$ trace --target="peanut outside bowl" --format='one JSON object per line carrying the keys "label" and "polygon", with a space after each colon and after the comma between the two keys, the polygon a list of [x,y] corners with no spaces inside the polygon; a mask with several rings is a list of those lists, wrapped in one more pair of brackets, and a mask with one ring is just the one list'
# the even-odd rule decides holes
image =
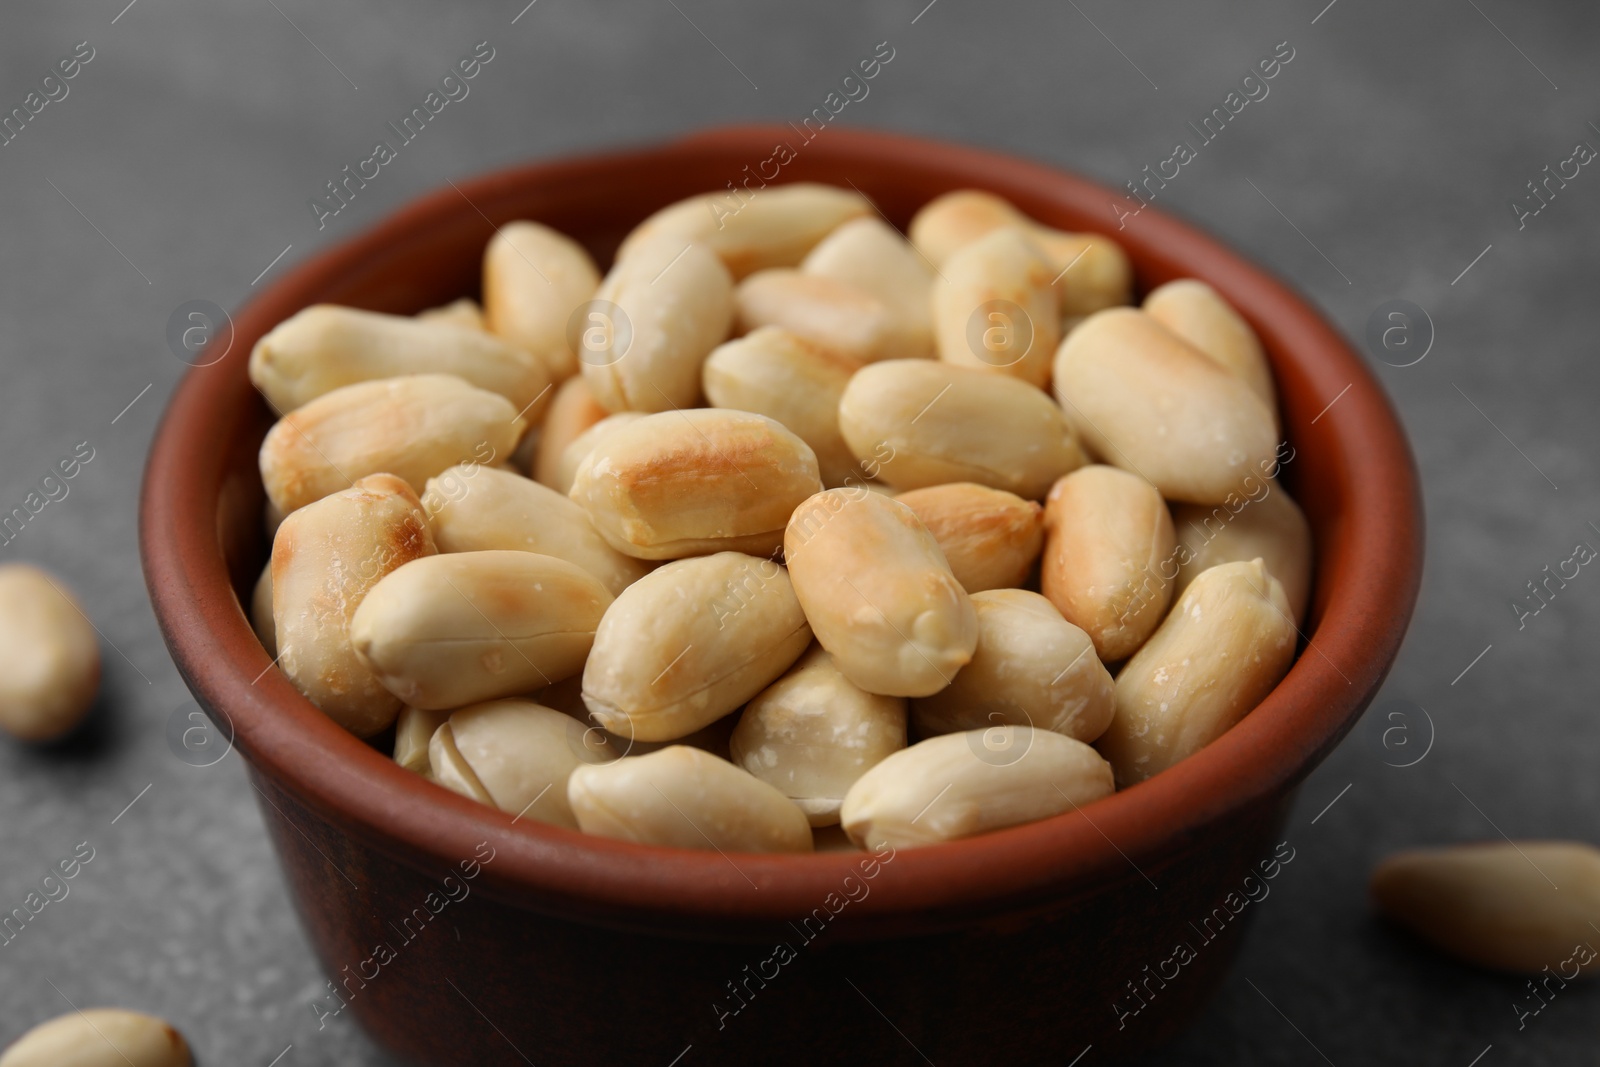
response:
{"label": "peanut outside bowl", "polygon": [[[1110,231],[1112,192],[1044,165],[936,142],[838,128],[806,145],[790,126],[724,128],[660,146],[512,169],[437,192],[283,277],[237,315],[231,349],[181,382],[152,448],[142,495],[141,542],[148,587],[169,649],[195,697],[243,753],[305,931],[348,1006],[330,1026],[357,1018],[376,1041],[409,1062],[438,1065],[747,1064],[1063,1064],[1093,1044],[1092,1062],[1159,1045],[1196,1017],[1230,965],[1246,920],[1205,922],[1275,848],[1297,785],[1346,733],[1375,694],[1401,643],[1421,579],[1422,527],[1417,471],[1395,414],[1361,360],[1316,312],[1278,281],[1198,231],[1148,208],[1116,235],[1134,261],[1141,290],[1184,275],[1207,280],[1252,322],[1273,361],[1292,458],[1282,474],[1316,531],[1316,582],[1303,651],[1283,682],[1240,725],[1198,755],[1087,810],[965,841],[901,853],[863,872],[863,854],[751,855],[641,847],[520,821],[426,782],[325,719],[274,669],[241,610],[266,555],[256,451],[272,418],[246,378],[251,345],[281,319],[316,301],[408,314],[476,291],[481,253],[495,225],[526,217],[582,240],[604,265],[627,229],[663,204],[772,170],[775,144],[795,149],[778,178],[856,186],[902,229],[925,201],[959,186],[990,189],[1056,228]],[[1180,967],[1171,962],[1179,942],[1194,952]]]}

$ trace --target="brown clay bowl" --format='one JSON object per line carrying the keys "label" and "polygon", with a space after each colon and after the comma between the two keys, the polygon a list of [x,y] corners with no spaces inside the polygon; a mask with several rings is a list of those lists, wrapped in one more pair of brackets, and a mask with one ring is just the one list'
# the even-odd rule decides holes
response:
{"label": "brown clay bowl", "polygon": [[[1196,1016],[1227,970],[1246,921],[1206,921],[1274,849],[1297,785],[1357,721],[1394,660],[1419,590],[1423,525],[1416,468],[1396,415],[1362,361],[1316,311],[1276,279],[1193,228],[1149,208],[1116,235],[1134,261],[1142,290],[1182,275],[1207,280],[1254,324],[1276,371],[1287,438],[1295,450],[1282,475],[1316,531],[1316,582],[1303,651],[1284,681],[1241,724],[1195,757],[1090,809],[962,842],[900,853],[866,875],[857,854],[735,855],[633,846],[521,821],[429,784],[326,720],[274,669],[240,609],[265,558],[256,452],[271,416],[246,379],[246,360],[255,339],[299,308],[323,300],[405,314],[477,291],[480,256],[495,224],[536,218],[586,243],[603,265],[629,227],[663,204],[771,170],[775,144],[794,148],[779,178],[855,185],[901,227],[929,198],[958,187],[986,187],[1056,228],[1111,231],[1111,191],[1047,166],[943,143],[837,128],[807,145],[790,126],[726,128],[659,146],[512,169],[437,192],[283,277],[239,313],[227,356],[191,372],[176,392],[148,459],[141,518],[143,562],[158,621],[189,688],[244,755],[303,924],[346,1008],[383,1047],[416,1064],[685,1064],[1062,1064],[1092,1043],[1097,1061],[1161,1044]],[[1194,950],[1180,968],[1170,962],[1178,942]]]}

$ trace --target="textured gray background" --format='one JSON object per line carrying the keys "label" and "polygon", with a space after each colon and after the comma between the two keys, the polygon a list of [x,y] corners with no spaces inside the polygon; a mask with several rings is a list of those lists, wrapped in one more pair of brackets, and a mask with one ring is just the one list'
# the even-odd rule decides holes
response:
{"label": "textured gray background", "polygon": [[[81,840],[97,851],[70,891],[0,952],[0,1041],[75,1003],[133,1005],[171,1017],[214,1064],[384,1064],[347,1018],[318,1033],[305,1003],[323,981],[295,923],[236,754],[205,770],[173,758],[162,729],[187,696],[159,640],[138,568],[134,509],[146,444],[182,367],[163,342],[168,313],[193,297],[235,307],[285,245],[280,271],[444,181],[532,158],[661,138],[724,120],[800,118],[883,39],[897,56],[840,122],[953,138],[1062,164],[1118,186],[1158,159],[1280,40],[1292,43],[1296,59],[1162,195],[1161,206],[1197,221],[1294,282],[1354,338],[1380,302],[1404,296],[1430,312],[1438,339],[1420,365],[1377,370],[1405,415],[1427,487],[1430,556],[1416,622],[1378,707],[1305,787],[1288,836],[1299,852],[1262,905],[1239,966],[1201,1025],[1159,1063],[1470,1064],[1592,1063],[1600,989],[1570,989],[1519,1032],[1512,1008],[1519,983],[1443,964],[1374,922],[1365,903],[1365,877],[1377,858],[1400,846],[1498,835],[1595,837],[1599,579],[1585,571],[1520,632],[1509,602],[1582,539],[1600,547],[1594,404],[1600,175],[1590,166],[1519,233],[1508,201],[1581,138],[1600,144],[1600,74],[1592,57],[1600,15],[1570,4],[1486,0],[1294,2],[980,5],[964,0],[898,2],[759,5],[709,0],[582,6],[567,0],[489,3],[136,0],[70,4],[8,3],[0,13],[0,105],[7,111],[79,40],[91,41],[97,57],[0,157],[0,504],[7,510],[76,442],[90,441],[97,458],[0,558],[37,560],[71,579],[106,640],[103,712],[90,736],[57,752],[0,746],[0,910],[8,910]],[[472,89],[319,234],[304,203],[481,39],[498,51]]]}

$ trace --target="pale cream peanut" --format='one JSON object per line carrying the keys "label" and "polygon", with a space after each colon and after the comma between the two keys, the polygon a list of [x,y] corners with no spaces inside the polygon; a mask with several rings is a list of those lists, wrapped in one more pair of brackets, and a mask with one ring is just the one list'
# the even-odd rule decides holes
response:
{"label": "pale cream peanut", "polygon": [[35,566],[17,563],[0,564],[0,728],[27,742],[53,741],[71,732],[84,719],[95,699],[101,679],[101,661],[97,633],[80,606],[62,584]]}
{"label": "pale cream peanut", "polygon": [[1038,503],[1001,490],[966,482],[954,482],[901,493],[895,498],[913,510],[939,544],[955,577],[970,595],[988,589],[1022,586],[1027,580],[1044,544],[1044,509]]}
{"label": "pale cream peanut", "polygon": [[1212,287],[1196,279],[1188,278],[1169,282],[1149,292],[1142,305],[1145,312],[1172,332],[1245,381],[1270,410],[1276,414],[1276,396],[1271,369],[1260,342],[1252,328]]}
{"label": "pale cream peanut", "polygon": [[927,352],[908,332],[909,326],[890,304],[865,290],[825,276],[808,274],[792,269],[772,269],[758,272],[741,281],[735,293],[737,332],[748,332],[767,326],[781,327],[862,364],[888,359],[925,357]]}
{"label": "pale cream peanut", "polygon": [[959,249],[945,263],[931,293],[938,357],[949,363],[1004,374],[1042,388],[1048,383],[1054,354],[1060,340],[1060,309],[1051,284],[1055,271],[1026,232],[1013,226],[990,232]]}
{"label": "pale cream peanut", "polygon": [[[1303,622],[1309,602],[1312,570],[1312,534],[1303,512],[1281,485],[1263,478],[1254,482],[1251,494],[1214,506],[1175,504],[1172,513],[1178,541],[1175,595],[1180,594],[1199,573],[1217,564],[1262,558],[1271,574],[1282,583],[1294,620]],[[1170,562],[1164,570],[1172,571]]]}
{"label": "pale cream peanut", "polygon": [[567,448],[589,429],[609,416],[609,412],[595,400],[587,382],[580,374],[566,380],[555,390],[541,428],[529,470],[535,480],[564,494],[570,487],[570,477],[577,464],[568,472],[565,484],[561,482],[564,454]]}
{"label": "pale cream peanut", "polygon": [[0,1067],[191,1067],[193,1060],[185,1039],[165,1020],[133,1011],[109,1008],[92,1008],[73,1011],[33,1027],[0,1053]]}
{"label": "pale cream peanut", "polygon": [[395,762],[406,769],[427,777],[432,777],[432,767],[429,754],[429,745],[434,734],[450,716],[450,710],[425,710],[403,705],[395,722],[395,740],[393,754]]}
{"label": "pale cream peanut", "polygon": [[277,654],[275,626],[272,613],[272,597],[271,565],[270,556],[254,586],[248,613],[252,627],[267,653],[275,658]]}
{"label": "pale cream peanut", "polygon": [[933,322],[929,299],[934,277],[932,267],[907,239],[876,216],[866,216],[846,222],[823,239],[806,257],[800,268],[803,273],[829,278],[867,292],[883,301],[901,320],[900,332],[906,339],[908,357],[934,355]]}
{"label": "pale cream peanut", "polygon": [[482,307],[472,298],[461,298],[447,304],[429,308],[417,313],[415,317],[422,321],[448,323],[458,326],[483,331],[489,330]]}
{"label": "pale cream peanut", "polygon": [[547,370],[551,382],[559,382],[577,373],[578,365],[570,327],[574,312],[594,295],[601,279],[592,259],[580,244],[545,225],[519,220],[500,227],[486,248],[483,264],[484,318],[489,331],[530,352]]}

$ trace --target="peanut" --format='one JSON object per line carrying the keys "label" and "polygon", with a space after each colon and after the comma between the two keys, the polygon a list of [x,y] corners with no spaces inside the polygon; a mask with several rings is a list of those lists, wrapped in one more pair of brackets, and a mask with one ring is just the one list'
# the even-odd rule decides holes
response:
{"label": "peanut", "polygon": [[416,314],[416,318],[423,321],[448,323],[463,327],[487,332],[488,328],[482,308],[476,301],[469,298],[461,298],[450,303],[427,309]]}
{"label": "peanut", "polygon": [[1005,374],[1043,389],[1049,380],[1053,357],[1060,338],[1060,310],[1051,283],[1055,271],[1023,229],[1008,227],[992,231],[960,249],[947,260],[933,289],[932,303],[939,359],[958,365]]}
{"label": "peanut", "polygon": [[849,220],[828,235],[807,255],[800,268],[805,274],[828,278],[866,292],[884,302],[901,320],[898,332],[906,338],[908,356],[929,357],[934,354],[933,323],[930,302],[934,274],[931,266],[902,235],[877,218],[870,216]]}
{"label": "peanut", "polygon": [[408,770],[432,778],[433,772],[429,752],[430,742],[434,734],[448,719],[451,713],[447,710],[428,711],[403,705],[396,721],[396,732],[394,748],[394,761]]}
{"label": "peanut", "polygon": [[577,472],[583,461],[608,434],[619,428],[644,417],[644,413],[628,411],[608,415],[583,431],[563,448],[552,487],[560,493],[569,494]]}
{"label": "peanut", "polygon": [[1150,292],[1143,303],[1143,310],[1169,330],[1245,381],[1268,408],[1276,414],[1276,396],[1271,369],[1259,340],[1247,322],[1210,286],[1195,279],[1180,279],[1165,284]]}
{"label": "peanut", "polygon": [[737,331],[750,332],[769,325],[783,328],[855,362],[864,363],[888,359],[921,357],[927,354],[906,331],[908,326],[888,303],[864,290],[828,277],[787,269],[770,269],[753,274],[740,283],[735,294]]}
{"label": "peanut", "polygon": [[27,742],[44,742],[62,738],[80,724],[93,704],[101,678],[101,660],[96,631],[75,600],[60,583],[40,569],[24,564],[0,564],[0,728]]}
{"label": "peanut", "polygon": [[270,555],[254,587],[248,614],[251,620],[252,627],[268,654],[275,658],[277,654],[275,626],[272,613],[272,596],[271,566]]}
{"label": "peanut", "polygon": [[0,1067],[191,1067],[193,1060],[185,1039],[167,1022],[155,1017],[121,1009],[94,1008],[66,1013],[31,1029],[0,1053]]}
{"label": "peanut", "polygon": [[570,470],[564,485],[560,482],[565,449],[610,414],[596,401],[585,379],[579,375],[568,379],[557,388],[550,402],[537,443],[533,461],[529,469],[532,477],[539,482],[564,493],[570,488]]}
{"label": "peanut", "polygon": [[601,280],[589,253],[573,240],[544,225],[528,221],[519,221],[500,226],[486,248],[483,264],[484,317],[490,331],[531,353],[547,370],[550,382],[560,382],[577,373],[578,364],[569,329],[574,312],[594,295]]}
{"label": "peanut", "polygon": [[955,577],[970,595],[988,589],[1023,586],[1044,545],[1044,510],[1039,504],[1007,492],[970,483],[956,482],[905,492],[894,498],[912,509],[939,544]]}
{"label": "peanut", "polygon": [[1172,513],[1178,539],[1175,596],[1181,593],[1199,573],[1217,564],[1262,558],[1269,572],[1282,583],[1294,621],[1303,622],[1311,595],[1312,539],[1309,524],[1299,507],[1279,484],[1262,479],[1248,497],[1211,507],[1188,504],[1175,505]]}

